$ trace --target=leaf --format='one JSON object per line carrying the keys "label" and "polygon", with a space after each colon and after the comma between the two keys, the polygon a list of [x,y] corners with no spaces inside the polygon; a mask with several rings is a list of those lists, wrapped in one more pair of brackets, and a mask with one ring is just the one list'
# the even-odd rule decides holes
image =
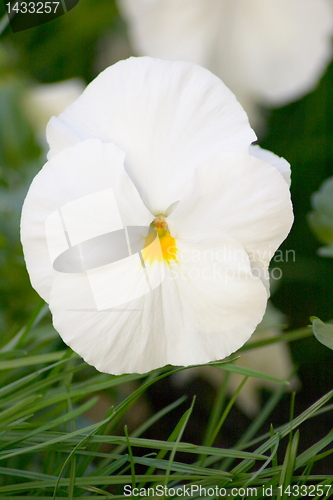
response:
{"label": "leaf", "polygon": [[326,323],[322,322],[319,318],[313,317],[310,318],[312,325],[313,332],[318,341],[320,342],[327,347],[331,349],[333,349],[333,325],[331,324]]}
{"label": "leaf", "polygon": [[324,247],[319,248],[317,254],[324,257],[333,257],[333,244],[331,244]]}
{"label": "leaf", "polygon": [[328,179],[321,185],[320,190],[312,195],[312,205],[314,210],[308,214],[308,222],[310,227],[317,238],[320,241],[329,245],[318,250],[319,255],[327,257],[333,257],[333,177]]}
{"label": "leaf", "polygon": [[288,385],[289,383],[288,381],[279,379],[255,370],[240,366],[229,363],[230,364],[225,364],[222,369],[232,372],[237,373],[244,376],[259,378],[261,379],[268,380],[278,383]]}

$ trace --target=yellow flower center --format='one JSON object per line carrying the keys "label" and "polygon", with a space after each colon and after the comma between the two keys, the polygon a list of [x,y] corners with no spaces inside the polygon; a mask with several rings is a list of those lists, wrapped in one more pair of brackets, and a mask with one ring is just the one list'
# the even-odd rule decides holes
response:
{"label": "yellow flower center", "polygon": [[[147,261],[151,263],[155,260],[162,261],[166,261],[170,265],[171,260],[177,261],[177,250],[176,241],[170,234],[167,223],[162,215],[158,215],[153,221],[150,226],[150,230],[148,235],[145,239],[144,248],[142,252],[144,261]],[[152,244],[158,234],[159,242],[159,246]]]}

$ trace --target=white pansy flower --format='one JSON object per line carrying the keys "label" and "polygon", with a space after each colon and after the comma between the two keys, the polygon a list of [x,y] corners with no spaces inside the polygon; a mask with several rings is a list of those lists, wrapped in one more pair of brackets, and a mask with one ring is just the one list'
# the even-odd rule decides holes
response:
{"label": "white pansy flower", "polygon": [[292,101],[314,89],[332,56],[333,10],[329,0],[118,0],[119,7],[128,23],[130,36],[134,50],[140,55],[146,55],[174,60],[188,60],[199,64],[209,69],[221,78],[228,87],[234,92],[249,115],[251,124],[256,125],[259,117],[257,105],[280,106]]}
{"label": "white pansy flower", "polygon": [[249,154],[249,146],[255,138],[243,110],[227,87],[209,71],[189,62],[172,62],[144,57],[119,62],[102,72],[58,118],[51,118],[46,135],[50,145],[49,160],[33,181],[23,207],[21,233],[25,257],[32,284],[50,306],[54,325],[66,343],[100,371],[116,374],[127,372],[145,372],[167,364],[189,365],[223,358],[236,350],[248,339],[263,316],[267,300],[267,269],[274,252],[289,232],[293,219],[288,184],[283,176],[285,161],[271,154],[275,167],[257,157],[265,153],[255,150],[256,156]]}
{"label": "white pansy flower", "polygon": [[24,100],[24,105],[27,113],[31,121],[35,126],[38,132],[45,133],[46,126],[51,117],[59,115],[66,107],[77,99],[83,91],[85,87],[84,82],[78,78],[73,78],[68,80],[52,83],[35,85],[27,90]]}

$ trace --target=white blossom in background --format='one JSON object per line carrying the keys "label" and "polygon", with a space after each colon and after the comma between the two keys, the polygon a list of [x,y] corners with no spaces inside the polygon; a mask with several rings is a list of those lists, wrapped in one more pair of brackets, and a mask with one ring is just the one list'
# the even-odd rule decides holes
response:
{"label": "white blossom in background", "polygon": [[57,116],[81,95],[85,87],[85,83],[80,78],[73,78],[68,80],[52,83],[35,85],[27,89],[24,99],[24,107],[31,122],[35,127],[38,133],[45,135],[46,125],[52,116]]}
{"label": "white blossom in background", "polygon": [[33,181],[22,209],[21,235],[27,267],[32,284],[41,296],[49,303],[54,325],[66,343],[100,371],[116,374],[128,372],[144,372],[169,364],[186,366],[224,358],[244,344],[263,317],[268,297],[268,265],[275,251],[288,234],[293,219],[288,180],[289,166],[286,161],[272,154],[250,146],[255,137],[245,113],[233,95],[219,79],[207,70],[189,62],[172,62],[142,57],[119,62],[102,72],[62,114],[48,123],[47,137],[50,145],[49,160]]}
{"label": "white blossom in background", "polygon": [[[289,349],[285,343],[279,342],[262,347],[244,351],[240,353],[240,357],[234,362],[239,366],[251,369],[281,380],[291,380],[288,389],[294,391],[299,387],[300,383],[297,377],[293,374],[295,370],[292,361]],[[249,377],[245,384],[238,395],[236,403],[247,416],[252,417],[256,415],[260,409],[260,390],[264,388],[273,391],[278,387],[278,383],[263,378]],[[254,342],[264,340],[281,335],[282,331],[281,326],[284,321],[283,314],[279,311],[269,302],[268,302],[266,311],[262,321],[258,326],[251,338],[249,342]],[[209,382],[217,391],[221,385],[225,376],[225,371],[207,366],[201,366],[192,368],[173,375],[173,380],[176,385],[180,385],[185,383],[196,377],[199,377]],[[245,377],[236,373],[229,373],[227,388],[228,395],[232,396],[235,392]]]}
{"label": "white blossom in background", "polygon": [[[291,380],[287,389],[293,391],[299,387],[299,379],[294,375],[295,369],[293,365],[289,349],[286,343],[278,342],[262,347],[242,352],[237,363],[240,366],[247,367],[276,378],[283,380]],[[252,417],[260,411],[260,389],[264,388],[273,391],[277,389],[277,383],[264,379],[249,377],[239,395],[237,399],[238,404],[248,416]],[[282,313],[268,303],[266,312],[262,321],[251,338],[251,342],[263,340],[278,336],[282,334],[281,325],[284,319]],[[230,395],[234,394],[243,379],[243,376],[232,372],[228,384],[228,391]]]}
{"label": "white blossom in background", "polygon": [[279,107],[299,98],[315,88],[332,56],[333,10],[331,0],[118,0],[119,9],[128,23],[129,35],[135,52],[139,55],[146,55],[173,60],[186,60],[195,62],[207,68],[220,77],[234,93],[247,112],[253,127],[260,126],[260,117],[259,106]]}

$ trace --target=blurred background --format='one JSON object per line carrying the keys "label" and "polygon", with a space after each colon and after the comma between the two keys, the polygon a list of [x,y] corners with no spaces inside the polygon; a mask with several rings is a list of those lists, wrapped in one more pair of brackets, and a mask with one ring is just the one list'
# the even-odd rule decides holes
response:
{"label": "blurred background", "polygon": [[[19,236],[19,221],[22,202],[32,179],[45,162],[47,149],[44,132],[47,120],[54,114],[59,114],[101,70],[120,59],[141,53],[143,49],[135,47],[126,22],[119,12],[119,6],[112,0],[81,0],[71,11],[60,17],[37,27],[13,33],[10,26],[5,27],[0,39],[0,334],[9,338],[19,330],[39,303],[40,299],[32,288],[26,271]],[[320,190],[322,183],[333,175],[333,64],[328,62],[318,76],[314,90],[282,107],[271,109],[264,103],[259,103],[261,119],[257,131],[260,145],[287,159],[292,166],[292,182],[291,189],[295,215],[295,223],[288,238],[281,247],[282,251],[272,263],[272,268],[281,268],[280,279],[275,281],[271,302],[282,315],[278,322],[285,325],[287,331],[303,328],[308,325],[310,316],[317,316],[324,321],[333,320],[333,257],[318,255],[318,249],[331,242],[329,230],[333,231],[333,209],[331,219],[329,213],[322,231],[313,231],[309,224],[308,214],[313,210],[312,195]],[[291,358],[299,380],[295,406],[296,415],[333,387],[333,353],[312,336],[290,343]],[[202,422],[206,422],[219,381],[198,371],[189,378],[173,380],[167,379],[151,387],[142,411],[144,415],[155,412],[184,394],[198,394],[193,418],[184,438],[194,443],[201,440]],[[232,445],[241,434],[253,415],[243,404],[233,409],[219,442],[225,446]],[[289,412],[290,394],[285,394],[271,418],[275,425],[287,421]],[[308,423],[310,444],[315,433],[318,439],[332,427],[327,415],[316,420],[315,429]],[[171,417],[148,432],[150,437],[167,438],[173,423]],[[259,405],[269,398],[270,388],[258,388]],[[333,471],[332,462],[329,458],[321,470],[327,474]],[[61,339],[57,337],[53,348],[62,349]],[[0,18],[5,15],[4,3],[0,3]],[[52,329],[50,318],[44,320],[46,327]],[[274,363],[275,353],[271,352],[270,362]],[[307,446],[306,433],[302,446]]]}

